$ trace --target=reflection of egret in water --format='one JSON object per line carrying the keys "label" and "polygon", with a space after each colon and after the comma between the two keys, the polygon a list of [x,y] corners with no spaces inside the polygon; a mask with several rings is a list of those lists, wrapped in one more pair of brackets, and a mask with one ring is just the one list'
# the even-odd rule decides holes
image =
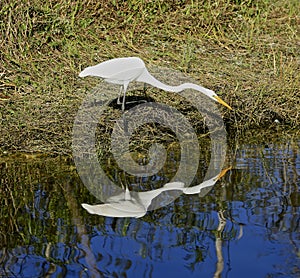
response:
{"label": "reflection of egret in water", "polygon": [[198,85],[191,83],[185,83],[178,86],[170,86],[163,83],[158,80],[151,75],[148,71],[144,63],[140,58],[136,57],[128,57],[124,58],[118,58],[109,60],[101,63],[97,65],[88,67],[83,70],[79,75],[80,77],[93,76],[99,77],[103,78],[106,82],[114,84],[121,85],[119,95],[117,101],[118,104],[121,104],[120,99],[123,90],[122,112],[125,110],[125,99],[126,93],[128,86],[131,81],[136,81],[146,83],[158,88],[169,92],[173,92],[177,93],[182,91],[186,89],[193,89],[202,93],[207,96],[211,99],[220,103],[230,109],[233,109],[219,97],[213,91]]}
{"label": "reflection of egret in water", "polygon": [[141,192],[130,192],[127,186],[125,192],[115,196],[110,197],[107,201],[108,203],[98,205],[94,205],[82,204],[82,205],[89,213],[94,214],[98,214],[103,216],[116,217],[134,217],[138,218],[143,216],[147,213],[147,209],[150,205],[152,200],[163,192],[170,190],[179,190],[184,188],[184,184],[181,182],[174,182],[166,184],[161,188],[149,191]]}
{"label": "reflection of egret in water", "polygon": [[118,195],[110,197],[107,201],[108,203],[97,205],[82,204],[83,208],[85,208],[89,213],[94,214],[111,217],[137,217],[135,218],[143,217],[147,212],[147,210],[151,203],[153,199],[160,195],[162,192],[172,190],[179,190],[186,194],[196,194],[200,193],[202,189],[212,187],[227,171],[232,168],[227,168],[218,175],[210,179],[205,181],[198,185],[190,187],[184,187],[184,184],[181,182],[174,182],[165,184],[162,188],[149,191],[141,192],[130,192],[127,187],[124,194],[122,193]]}

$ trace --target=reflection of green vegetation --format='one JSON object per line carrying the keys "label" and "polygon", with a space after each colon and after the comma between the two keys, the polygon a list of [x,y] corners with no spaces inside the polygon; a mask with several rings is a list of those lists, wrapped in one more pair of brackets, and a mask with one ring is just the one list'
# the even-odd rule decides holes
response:
{"label": "reflection of green vegetation", "polygon": [[0,145],[2,150],[52,151],[62,153],[70,152],[71,130],[75,114],[86,93],[85,88],[91,88],[100,81],[94,79],[78,80],[77,75],[82,68],[110,58],[122,56],[141,56],[146,62],[187,72],[205,86],[214,89],[236,110],[232,112],[224,110],[224,117],[230,126],[242,129],[272,124],[277,119],[291,127],[299,127],[299,28],[299,0],[203,1],[63,1],[20,1],[2,0],[0,6],[0,49],[1,55],[0,74],[0,135]]}
{"label": "reflection of green vegetation", "polygon": [[71,237],[72,233],[61,231],[73,225],[71,219],[69,204],[64,197],[67,184],[71,186],[77,197],[79,204],[82,197],[87,195],[87,190],[81,185],[76,173],[73,173],[72,166],[59,158],[48,158],[44,157],[31,159],[27,159],[14,157],[13,160],[2,160],[1,165],[0,179],[1,183],[1,198],[2,202],[1,209],[1,244],[6,245],[30,244],[33,241],[39,242],[46,238],[48,242],[56,242],[60,241],[59,237],[63,234]]}

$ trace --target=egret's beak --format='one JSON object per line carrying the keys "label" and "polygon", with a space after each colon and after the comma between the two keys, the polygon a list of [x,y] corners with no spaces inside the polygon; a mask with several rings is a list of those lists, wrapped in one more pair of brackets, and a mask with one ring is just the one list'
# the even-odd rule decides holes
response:
{"label": "egret's beak", "polygon": [[218,102],[231,110],[233,110],[228,104],[219,97],[217,96],[213,96],[216,100]]}
{"label": "egret's beak", "polygon": [[224,176],[227,172],[228,171],[231,169],[232,169],[232,167],[228,167],[230,168],[227,168],[221,171],[219,175],[217,176],[216,180],[218,180]]}

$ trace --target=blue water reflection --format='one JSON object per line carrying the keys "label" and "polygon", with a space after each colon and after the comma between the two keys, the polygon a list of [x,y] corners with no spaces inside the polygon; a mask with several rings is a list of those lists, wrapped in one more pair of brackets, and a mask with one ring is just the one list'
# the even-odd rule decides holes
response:
{"label": "blue water reflection", "polygon": [[[1,217],[9,230],[11,225],[13,235],[2,233],[2,241],[0,253],[0,276],[7,277],[165,277],[269,277],[300,277],[300,271],[300,205],[300,141],[289,141],[282,143],[270,143],[266,145],[242,145],[234,154],[233,169],[205,196],[201,198],[197,195],[182,195],[173,203],[157,210],[148,212],[143,218],[112,218],[89,214],[80,207],[83,196],[80,182],[75,179],[69,183],[60,181],[57,191],[52,192],[50,188],[54,186],[57,181],[48,186],[42,180],[34,187],[31,200],[16,210],[17,204],[6,204],[6,208],[1,211]],[[9,213],[15,217],[16,224],[10,224],[13,220],[6,217]],[[2,178],[3,188],[7,180]],[[52,204],[54,198],[56,206]],[[21,217],[25,217],[23,223]]]}

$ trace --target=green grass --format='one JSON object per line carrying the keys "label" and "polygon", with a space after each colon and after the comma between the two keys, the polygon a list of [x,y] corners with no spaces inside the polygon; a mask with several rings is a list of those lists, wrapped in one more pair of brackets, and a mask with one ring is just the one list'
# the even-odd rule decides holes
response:
{"label": "green grass", "polygon": [[112,58],[124,56],[139,56],[148,64],[162,66],[185,72],[205,86],[214,90],[233,107],[234,111],[222,110],[227,127],[240,131],[256,128],[273,128],[275,118],[287,129],[299,129],[300,117],[300,42],[299,38],[300,26],[300,4],[298,0],[255,0],[185,1],[101,1],[97,0],[67,1],[59,0],[43,1],[39,0],[27,1],[2,0],[0,4],[0,147],[2,152],[15,150],[66,153],[70,152],[72,125],[78,108],[86,93],[86,88],[92,88],[96,81],[78,79],[78,73],[85,67]]}

